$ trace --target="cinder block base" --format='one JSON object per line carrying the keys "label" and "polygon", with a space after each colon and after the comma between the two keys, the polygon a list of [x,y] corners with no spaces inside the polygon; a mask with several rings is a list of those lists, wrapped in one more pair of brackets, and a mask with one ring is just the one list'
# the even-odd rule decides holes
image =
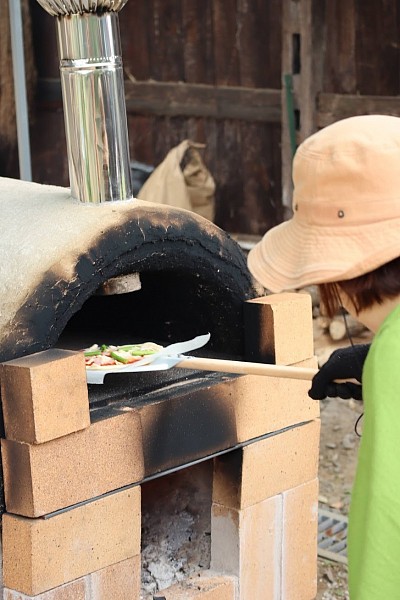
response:
{"label": "cinder block base", "polygon": [[137,600],[140,596],[140,555],[131,558],[107,567],[84,577],[67,584],[59,586],[51,590],[35,596],[29,596],[8,588],[4,588],[3,595],[3,600],[117,600]]}
{"label": "cinder block base", "polygon": [[311,358],[313,353],[312,304],[311,295],[303,293],[284,293],[280,294],[274,294],[250,300],[244,304],[244,312],[246,347],[246,355],[251,360],[287,365]]}
{"label": "cinder block base", "polygon": [[283,430],[246,446],[242,449],[227,454],[216,459],[214,465],[213,501],[226,507],[242,509],[255,504],[280,493],[298,486],[317,477],[318,466],[320,421],[315,420],[303,425]]}
{"label": "cinder block base", "polygon": [[232,577],[218,575],[206,572],[204,572],[187,579],[181,583],[160,591],[157,595],[165,598],[165,600],[235,600],[235,590],[237,582],[236,578]]}
{"label": "cinder block base", "polygon": [[[237,399],[235,407],[236,417],[236,424],[238,441],[242,442],[304,422],[319,418],[319,403],[308,396],[308,391],[311,385],[310,381],[251,375],[247,375],[239,379],[236,383],[235,392]],[[317,358],[311,358],[292,365],[304,368],[317,368]]]}
{"label": "cinder block base", "polygon": [[238,578],[240,593],[238,597],[242,600],[254,599],[275,600],[283,598],[280,594],[281,590],[282,530],[282,498],[278,496],[242,510],[229,508],[216,504],[212,505],[211,565],[213,570],[234,575]]}
{"label": "cinder block base", "polygon": [[289,600],[309,600],[315,597],[317,590],[317,550],[318,508],[318,479],[313,480],[288,491],[283,494],[283,506],[282,581],[282,599]]}
{"label": "cinder block base", "polygon": [[[146,473],[143,449],[147,442],[144,435],[154,427],[152,407],[146,412],[130,407],[128,412],[121,410],[112,419],[108,413],[90,424],[83,356],[72,353],[47,352],[4,364],[1,371],[2,398],[7,438],[2,443],[7,509],[2,525],[4,583],[3,600],[140,600],[141,482]],[[222,448],[226,453],[214,460],[211,531],[211,571],[203,571],[155,595],[170,600],[312,600],[316,595],[318,499],[319,407],[307,394],[311,382],[250,376],[223,381],[227,412],[221,412],[221,428],[227,420],[232,426]],[[267,357],[277,364],[316,366],[313,351],[311,301],[306,294],[281,294],[246,302],[245,323],[247,342],[252,338],[247,357],[256,361]],[[209,459],[210,452],[199,454],[199,460]],[[182,436],[193,433],[187,425]],[[167,454],[163,470],[171,458]],[[170,466],[184,467],[180,461]]]}
{"label": "cinder block base", "polygon": [[1,393],[5,430],[7,439],[32,443],[42,443],[88,427],[90,422],[88,392],[86,383],[84,354],[65,350],[52,349],[9,361],[0,365]]}
{"label": "cinder block base", "polygon": [[1,440],[1,453],[3,469],[6,506],[8,512],[29,517],[38,517],[121,488],[141,479],[144,471],[141,443],[141,429],[139,415],[132,410],[93,423],[89,428],[42,444],[29,444],[8,440]]}
{"label": "cinder block base", "polygon": [[317,563],[318,486],[317,476],[320,424],[318,420],[282,431],[214,460],[214,474],[211,537],[211,569],[236,576],[239,582],[239,594],[237,600],[247,600],[251,598],[266,600],[311,600],[316,595]]}
{"label": "cinder block base", "polygon": [[84,579],[80,579],[70,583],[56,588],[45,593],[33,596],[23,594],[12,589],[4,588],[2,596],[3,600],[86,600],[85,592],[86,588]]}
{"label": "cinder block base", "polygon": [[238,600],[246,600],[250,598],[266,600],[313,600],[317,592],[317,564],[318,482],[316,479],[303,485],[247,508],[241,510],[229,508],[216,504],[212,506],[212,553],[211,568],[222,573],[229,573],[238,577],[239,587]]}
{"label": "cinder block base", "polygon": [[8,514],[3,514],[3,568],[4,586],[34,596],[131,557],[140,553],[140,488],[136,487],[107,496],[95,501],[47,519],[29,519]]}

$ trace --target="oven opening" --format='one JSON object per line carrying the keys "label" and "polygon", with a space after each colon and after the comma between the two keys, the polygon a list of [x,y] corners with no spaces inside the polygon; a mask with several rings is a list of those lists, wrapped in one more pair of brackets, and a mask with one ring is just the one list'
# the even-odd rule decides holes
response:
{"label": "oven opening", "polygon": [[[150,341],[165,346],[171,343],[188,340],[207,333],[211,334],[210,341],[203,347],[187,354],[212,358],[241,359],[243,343],[243,324],[242,319],[243,299],[235,297],[227,286],[219,286],[219,279],[213,274],[207,278],[198,274],[194,269],[174,269],[169,271],[151,270],[139,273],[140,289],[129,293],[106,295],[100,289],[86,300],[80,309],[70,317],[55,346],[67,350],[82,350],[94,344],[117,345]],[[172,368],[166,370],[129,374],[119,373],[106,375],[103,385],[89,384],[89,401],[91,407],[107,405],[128,396],[134,398],[137,405],[148,400],[146,394],[159,392],[164,389],[199,377],[199,371],[187,369]],[[205,377],[208,372],[202,371],[200,376]]]}
{"label": "oven opening", "polygon": [[226,356],[236,352],[240,354],[240,341],[236,336],[242,325],[238,320],[238,308],[232,305],[232,294],[224,287],[218,286],[218,280],[205,280],[194,271],[174,270],[172,271],[151,271],[138,274],[140,283],[137,290],[132,292],[107,294],[101,289],[85,301],[80,310],[71,317],[57,341],[56,347],[73,350],[80,350],[95,344],[120,344],[151,341],[164,345],[193,338],[211,332],[211,339],[207,345],[206,354],[212,352],[213,356]]}
{"label": "oven opening", "polygon": [[198,464],[142,484],[142,533],[141,544],[142,548],[141,591],[141,600],[152,600],[154,596],[162,596],[162,590],[194,574],[210,567],[211,541],[211,515],[213,460],[207,460]]}

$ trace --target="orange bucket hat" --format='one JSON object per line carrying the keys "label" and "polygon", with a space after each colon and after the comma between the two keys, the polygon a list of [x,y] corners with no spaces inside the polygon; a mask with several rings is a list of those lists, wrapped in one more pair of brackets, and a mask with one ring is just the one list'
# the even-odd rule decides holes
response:
{"label": "orange bucket hat", "polygon": [[249,253],[248,266],[254,277],[270,292],[299,289],[308,285],[351,279],[366,273],[400,256],[400,118],[381,115],[348,117],[331,125],[308,137],[298,148],[293,161],[293,217],[268,231],[261,240]]}

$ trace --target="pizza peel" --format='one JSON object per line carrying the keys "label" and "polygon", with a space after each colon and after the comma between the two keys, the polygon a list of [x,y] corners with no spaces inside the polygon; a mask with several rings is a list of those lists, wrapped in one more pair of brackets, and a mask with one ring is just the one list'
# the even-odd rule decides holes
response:
{"label": "pizza peel", "polygon": [[174,366],[180,368],[222,372],[236,374],[249,374],[285,378],[305,380],[311,380],[318,371],[315,369],[292,366],[258,363],[242,361],[237,361],[209,358],[202,358],[187,356],[189,357],[181,357],[179,361]]}
{"label": "pizza peel", "polygon": [[145,357],[139,361],[122,367],[111,367],[104,369],[86,369],[87,383],[102,384],[106,375],[110,373],[128,373],[152,371],[166,370],[174,367],[195,370],[213,371],[236,374],[249,374],[273,377],[307,380],[312,380],[317,371],[310,368],[239,361],[189,356],[184,356],[184,353],[203,347],[210,340],[210,334],[206,334],[184,342],[174,343],[151,355]]}

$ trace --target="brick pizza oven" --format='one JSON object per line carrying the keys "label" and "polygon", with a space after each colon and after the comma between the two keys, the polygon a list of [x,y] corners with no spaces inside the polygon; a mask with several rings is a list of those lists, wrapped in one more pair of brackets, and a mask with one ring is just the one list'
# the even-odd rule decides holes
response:
{"label": "brick pizza oven", "polygon": [[[20,252],[12,252],[12,271],[20,260],[12,298],[2,293],[9,312],[1,333],[1,394],[4,422],[1,444],[5,499],[2,528],[4,598],[46,600],[164,599],[169,600],[311,600],[316,595],[317,517],[319,434],[318,404],[307,397],[308,381],[251,375],[237,375],[174,368],[164,372],[106,376],[104,385],[87,385],[82,346],[88,342],[143,339],[148,335],[162,342],[177,341],[210,330],[212,343],[197,353],[237,360],[263,360],[277,364],[314,367],[311,301],[307,294],[260,295],[249,275],[240,248],[214,225],[188,212],[135,202],[89,207],[68,198],[68,190],[1,180],[3,209],[9,231],[25,215],[26,229],[18,228],[24,242]],[[171,485],[177,499],[180,475],[191,493],[191,503],[203,497],[210,557],[165,588],[149,594],[141,580],[144,537],[154,500],[169,501]],[[110,295],[109,284],[134,274],[141,288]],[[188,554],[196,552],[188,537],[184,543]],[[27,269],[26,247],[35,258]],[[167,564],[160,545],[159,563]],[[172,514],[183,512],[181,503]],[[159,516],[149,523],[160,524]],[[35,210],[44,212],[37,220]],[[78,215],[85,214],[83,226]]]}

